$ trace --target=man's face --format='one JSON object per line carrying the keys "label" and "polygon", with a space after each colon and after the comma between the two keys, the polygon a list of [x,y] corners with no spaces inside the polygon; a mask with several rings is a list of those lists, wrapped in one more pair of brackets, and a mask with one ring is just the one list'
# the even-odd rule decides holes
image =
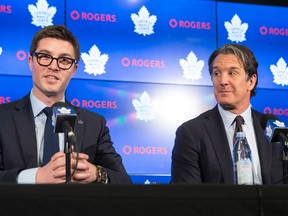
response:
{"label": "man's face", "polygon": [[[74,75],[77,68],[77,64],[73,63],[70,69],[64,70],[59,68],[55,59],[52,62],[49,66],[42,66],[38,64],[36,56],[29,56],[29,66],[32,73],[33,85],[33,91],[34,95],[40,99],[47,97],[53,97],[56,99],[62,99],[70,80]],[[48,54],[55,58],[64,57],[75,59],[75,56],[73,46],[69,42],[61,40],[54,38],[44,38],[39,41],[37,50],[34,52]]]}
{"label": "man's face", "polygon": [[217,101],[225,110],[229,110],[234,113],[240,113],[246,110],[250,103],[250,97],[251,91],[254,87],[256,82],[256,75],[254,75],[248,80],[242,64],[236,57],[235,55],[230,54],[226,55],[220,54],[215,59],[213,65],[212,79],[214,88],[214,94]]}

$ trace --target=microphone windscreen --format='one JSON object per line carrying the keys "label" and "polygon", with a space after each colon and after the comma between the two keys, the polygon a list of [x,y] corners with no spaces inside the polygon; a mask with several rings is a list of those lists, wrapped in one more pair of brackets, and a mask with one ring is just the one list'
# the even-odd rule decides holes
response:
{"label": "microphone windscreen", "polygon": [[73,129],[75,123],[77,114],[75,113],[74,108],[63,102],[57,102],[53,104],[51,108],[52,112],[52,123],[54,127],[54,132],[56,133],[60,133],[65,131],[63,130],[67,127],[63,127],[67,124],[64,123],[67,122]]}

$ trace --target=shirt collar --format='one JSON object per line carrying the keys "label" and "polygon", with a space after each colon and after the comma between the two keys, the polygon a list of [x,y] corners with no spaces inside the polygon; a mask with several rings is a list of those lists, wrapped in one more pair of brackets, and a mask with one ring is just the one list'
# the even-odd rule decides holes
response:
{"label": "shirt collar", "polygon": [[[237,115],[228,111],[224,110],[218,103],[218,109],[223,121],[225,128],[227,129],[232,125],[234,120]],[[246,124],[249,128],[249,126],[252,121],[251,107],[251,103],[246,110],[242,113],[238,115],[240,115],[242,116],[245,122],[245,126]]]}
{"label": "shirt collar", "polygon": [[[48,105],[44,104],[41,100],[39,100],[33,93],[31,89],[30,95],[30,99],[33,113],[34,117],[34,118],[40,114],[40,112]],[[65,97],[63,97],[61,101],[61,102],[65,102]]]}

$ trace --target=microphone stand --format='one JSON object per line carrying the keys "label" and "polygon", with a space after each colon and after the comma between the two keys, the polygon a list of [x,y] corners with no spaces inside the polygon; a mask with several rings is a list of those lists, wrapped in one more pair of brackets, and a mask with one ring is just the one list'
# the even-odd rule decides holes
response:
{"label": "microphone stand", "polygon": [[70,156],[72,152],[71,144],[69,139],[68,138],[68,133],[66,129],[64,132],[64,150],[66,161],[66,183],[68,183],[72,180],[70,179],[71,173],[71,158]]}

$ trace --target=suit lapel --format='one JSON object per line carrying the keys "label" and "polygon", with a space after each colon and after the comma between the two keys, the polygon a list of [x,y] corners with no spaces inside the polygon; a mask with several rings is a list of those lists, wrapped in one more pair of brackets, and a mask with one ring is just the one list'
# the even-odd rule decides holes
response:
{"label": "suit lapel", "polygon": [[13,117],[16,128],[16,132],[20,143],[20,147],[23,153],[23,157],[27,168],[37,166],[37,146],[35,128],[34,118],[29,98],[29,94],[18,102],[16,106],[17,111],[14,113]]}
{"label": "suit lapel", "polygon": [[267,139],[264,135],[264,131],[260,124],[260,116],[257,116],[255,112],[252,109],[252,114],[254,127],[256,138],[257,145],[259,158],[261,166],[261,168],[262,180],[264,184],[271,183],[271,179],[269,173],[267,176],[267,171],[271,170],[271,166],[272,160],[271,156],[272,148],[273,143],[269,143]]}
{"label": "suit lapel", "polygon": [[205,127],[207,128],[208,136],[209,136],[218,159],[222,174],[224,183],[233,184],[233,171],[231,151],[230,150],[228,141],[223,122],[218,110],[217,105],[209,114],[207,117],[207,121],[205,123]]}

